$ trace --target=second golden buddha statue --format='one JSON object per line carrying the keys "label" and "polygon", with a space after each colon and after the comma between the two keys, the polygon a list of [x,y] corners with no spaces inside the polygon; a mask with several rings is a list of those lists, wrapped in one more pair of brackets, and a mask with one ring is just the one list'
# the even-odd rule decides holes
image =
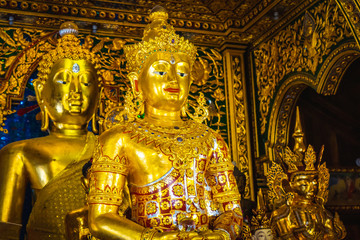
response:
{"label": "second golden buddha statue", "polygon": [[99,85],[95,55],[80,46],[80,41],[76,36],[78,27],[72,23],[66,23],[61,26],[60,34],[61,36],[55,49],[46,54],[40,62],[38,78],[34,83],[38,103],[41,109],[42,123],[42,130],[51,132],[48,136],[11,143],[0,150],[0,232],[5,239],[19,239],[19,233],[23,223],[23,206],[25,199],[25,191],[29,184],[33,192],[35,202],[33,206],[27,229],[27,239],[65,239],[65,232],[64,219],[67,212],[83,206],[86,197],[80,182],[82,166],[91,158],[95,144],[96,136],[87,130],[90,119],[95,123],[94,115],[97,108],[99,93]]}
{"label": "second golden buddha statue", "polygon": [[[190,89],[190,72],[195,59],[196,49],[192,44],[177,35],[172,26],[167,23],[167,13],[159,7],[150,16],[151,23],[146,27],[142,42],[126,47],[127,66],[131,72],[129,76],[135,98],[131,109],[137,108],[139,111],[128,112],[127,118],[135,120],[112,128],[101,134],[94,158],[90,176],[89,207],[89,227],[93,236],[102,240],[111,239],[234,239],[241,233],[242,215],[240,204],[240,198],[233,173],[233,168],[226,144],[219,134],[204,125],[192,120],[183,121],[181,117]],[[127,219],[119,214],[119,208],[123,200],[123,193],[128,187],[131,197],[132,220]],[[144,119],[129,116],[144,113]]]}

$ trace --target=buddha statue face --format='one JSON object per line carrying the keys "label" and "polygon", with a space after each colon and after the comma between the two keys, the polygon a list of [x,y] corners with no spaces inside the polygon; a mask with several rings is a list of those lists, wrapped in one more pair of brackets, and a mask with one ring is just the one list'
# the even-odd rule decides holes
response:
{"label": "buddha statue face", "polygon": [[95,112],[99,93],[99,89],[96,72],[93,66],[89,61],[83,60],[61,59],[55,62],[45,83],[36,83],[35,89],[37,94],[40,106],[42,110],[46,109],[50,117],[56,126],[61,129],[67,125],[82,127],[87,124]]}
{"label": "buddha statue face", "polygon": [[293,181],[289,184],[295,193],[304,198],[310,200],[314,200],[318,190],[318,176],[315,174],[300,174],[295,176]]}
{"label": "buddha statue face", "polygon": [[260,229],[256,230],[252,238],[254,240],[272,240],[273,238],[272,232],[270,228],[265,228],[267,229]]}
{"label": "buddha statue face", "polygon": [[151,55],[145,64],[142,72],[140,73],[139,80],[135,82],[135,88],[142,92],[146,105],[150,105],[154,108],[166,111],[179,111],[185,102],[188,96],[191,82],[190,81],[190,67],[188,55],[181,53],[176,53],[172,54],[165,52],[159,52]]}

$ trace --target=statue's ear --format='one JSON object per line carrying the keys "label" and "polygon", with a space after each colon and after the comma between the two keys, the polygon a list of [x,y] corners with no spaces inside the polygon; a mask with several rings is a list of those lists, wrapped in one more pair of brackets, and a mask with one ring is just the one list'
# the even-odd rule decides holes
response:
{"label": "statue's ear", "polygon": [[43,86],[44,88],[43,83],[39,82],[41,81],[35,80],[34,83],[34,88],[36,96],[37,101],[39,106],[40,106],[41,110],[43,107],[43,101],[42,96]]}
{"label": "statue's ear", "polygon": [[139,85],[138,78],[138,74],[134,72],[130,72],[127,77],[130,81],[131,85],[134,95],[135,95],[135,93],[139,92]]}
{"label": "statue's ear", "polygon": [[38,104],[41,110],[41,123],[42,121],[41,130],[46,132],[49,126],[49,114],[47,109],[44,103],[42,96],[43,87],[44,87],[42,82],[35,80],[34,83],[34,87]]}

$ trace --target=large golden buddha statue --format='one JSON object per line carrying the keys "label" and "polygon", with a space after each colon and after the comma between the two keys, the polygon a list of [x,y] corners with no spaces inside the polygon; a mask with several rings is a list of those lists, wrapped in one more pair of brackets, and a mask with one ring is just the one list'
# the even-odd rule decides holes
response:
{"label": "large golden buddha statue", "polygon": [[42,130],[51,132],[48,136],[11,143],[3,148],[0,152],[0,231],[3,239],[19,239],[19,232],[22,227],[23,208],[26,188],[29,184],[33,192],[35,203],[32,210],[28,225],[28,239],[64,239],[65,228],[63,224],[65,215],[68,211],[82,207],[86,198],[80,182],[82,166],[91,158],[95,144],[95,135],[87,130],[89,122],[94,117],[97,106],[99,93],[99,84],[95,56],[87,50],[81,47],[79,39],[75,35],[77,31],[77,26],[71,23],[64,23],[61,28],[60,33],[61,37],[58,41],[57,47],[45,55],[39,64],[39,75],[34,84],[38,103],[41,109],[42,123]]}
{"label": "large golden buddha statue", "polygon": [[[271,224],[273,232],[278,239],[298,239],[302,240],[309,239],[319,240],[326,239],[344,239],[346,232],[343,223],[341,222],[337,213],[335,213],[335,217],[323,207],[327,200],[329,179],[329,172],[324,162],[320,165],[323,149],[321,150],[318,161],[314,150],[310,144],[306,150],[303,140],[304,135],[301,128],[299,113],[298,108],[294,134],[295,142],[294,152],[287,147],[286,148],[282,158],[287,167],[285,170],[278,163],[273,163],[267,175],[269,190],[269,196],[275,208],[271,217]],[[279,206],[280,201],[285,203]]]}
{"label": "large golden buddha statue", "polygon": [[[233,173],[233,168],[226,144],[219,134],[202,124],[192,120],[182,120],[181,113],[186,104],[190,86],[190,72],[196,56],[196,48],[190,43],[177,35],[173,27],[167,23],[168,15],[160,6],[149,15],[151,23],[146,27],[142,42],[124,47],[130,71],[129,75],[135,100],[131,101],[127,100],[128,105],[132,103],[132,107],[126,106],[125,109],[140,109],[133,112],[140,115],[144,114],[144,118],[132,118],[129,111],[126,117],[135,121],[113,127],[102,134],[95,153],[90,177],[89,206],[89,227],[93,236],[102,240],[113,239],[235,239],[241,231],[242,215],[240,204],[240,198]],[[123,217],[119,210],[123,200],[122,194],[126,189],[130,191],[132,215],[131,220]]]}

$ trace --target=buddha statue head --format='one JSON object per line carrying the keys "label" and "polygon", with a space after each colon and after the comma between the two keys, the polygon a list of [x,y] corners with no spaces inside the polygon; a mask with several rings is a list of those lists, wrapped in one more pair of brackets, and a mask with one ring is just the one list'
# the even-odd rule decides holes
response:
{"label": "buddha statue head", "polygon": [[58,41],[56,48],[45,54],[39,64],[39,72],[38,77],[34,82],[35,89],[38,102],[41,109],[42,119],[42,130],[44,131],[49,127],[49,117],[57,129],[86,129],[91,118],[93,118],[93,129],[95,129],[95,113],[98,101],[100,83],[97,71],[98,67],[95,55],[80,45],[80,41],[76,36],[78,32],[77,27],[74,23],[68,22],[61,25],[59,33],[61,37]]}
{"label": "buddha statue head", "polygon": [[146,27],[142,41],[136,44],[125,46],[124,50],[127,58],[127,67],[130,72],[128,76],[135,96],[142,96],[146,107],[157,109],[158,111],[173,112],[180,111],[188,96],[191,82],[190,77],[191,68],[195,60],[196,54],[196,47],[182,37],[176,34],[173,26],[167,23],[168,15],[166,11],[160,6],[156,6],[150,15],[150,19],[151,23]]}

